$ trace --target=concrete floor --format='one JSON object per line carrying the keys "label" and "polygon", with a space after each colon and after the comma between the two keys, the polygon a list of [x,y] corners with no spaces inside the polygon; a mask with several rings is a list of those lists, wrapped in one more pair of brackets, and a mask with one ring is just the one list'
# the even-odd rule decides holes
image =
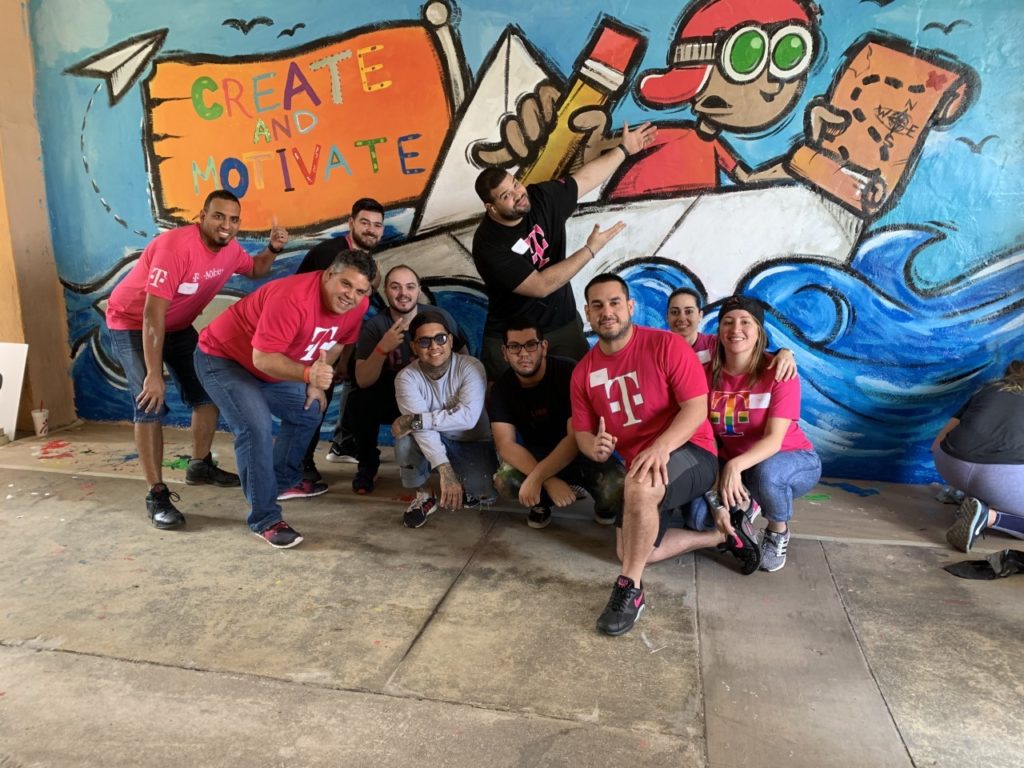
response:
{"label": "concrete floor", "polygon": [[[144,491],[127,426],[85,425],[0,447],[0,766],[459,766],[756,766],[761,767],[1024,766],[1024,667],[1019,662],[1024,616],[1024,577],[985,582],[958,580],[940,569],[966,556],[949,550],[942,536],[955,510],[936,501],[930,488],[859,482],[822,485],[797,505],[789,562],[782,572],[741,577],[728,556],[702,552],[653,566],[646,574],[648,609],[632,632],[620,638],[601,637],[593,628],[616,574],[612,531],[593,524],[582,501],[541,532],[529,529],[520,510],[438,513],[419,531],[401,527],[404,503],[393,465],[385,465],[377,492],[365,498],[350,493],[352,466],[321,463],[331,493],[286,505],[286,517],[307,539],[295,550],[274,550],[248,532],[241,491],[176,486],[189,525],[182,531],[158,532],[144,516]],[[168,463],[187,450],[187,434],[168,430]],[[980,542],[979,552],[1024,545],[996,534]],[[225,467],[233,466],[228,436],[216,439]],[[183,470],[168,468],[168,481],[181,483]]]}

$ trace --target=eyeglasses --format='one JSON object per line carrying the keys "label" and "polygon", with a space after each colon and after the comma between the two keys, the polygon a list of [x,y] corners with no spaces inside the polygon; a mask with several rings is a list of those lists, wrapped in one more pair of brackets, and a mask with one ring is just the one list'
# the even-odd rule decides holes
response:
{"label": "eyeglasses", "polygon": [[712,38],[680,41],[674,48],[672,64],[678,66],[715,63],[726,78],[737,83],[751,82],[759,77],[767,64],[771,76],[782,81],[795,79],[807,70],[814,56],[814,37],[805,25],[789,23],[771,32],[757,25],[745,24]]}
{"label": "eyeglasses", "polygon": [[539,347],[541,343],[539,340],[534,339],[526,342],[523,344],[513,342],[504,345],[509,354],[513,355],[517,355],[524,349],[531,353],[536,351]]}
{"label": "eyeglasses", "polygon": [[433,336],[427,336],[416,338],[413,343],[422,349],[428,349],[433,342],[442,347],[448,343],[451,334],[444,333],[440,333]]}

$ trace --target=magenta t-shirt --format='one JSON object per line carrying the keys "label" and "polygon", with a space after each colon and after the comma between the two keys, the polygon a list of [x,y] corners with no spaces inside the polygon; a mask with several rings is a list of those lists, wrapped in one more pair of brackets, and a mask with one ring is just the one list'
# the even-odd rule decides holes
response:
{"label": "magenta t-shirt", "polygon": [[321,270],[281,278],[268,283],[239,301],[220,315],[200,333],[199,346],[205,353],[234,360],[259,379],[270,382],[279,381],[259,370],[253,365],[252,354],[254,349],[267,353],[280,353],[296,362],[311,364],[319,357],[320,350],[328,351],[336,345],[355,343],[369,301],[367,296],[351,310],[339,315],[324,310],[320,292]]}
{"label": "magenta t-shirt", "polygon": [[[629,465],[635,456],[658,438],[679,413],[679,403],[708,394],[706,378],[693,350],[683,338],[673,333],[634,325],[632,337],[625,347],[612,355],[603,354],[599,346],[594,346],[574,368],[571,384],[573,430],[596,432],[600,416],[604,417],[606,430],[617,438],[616,449]],[[710,426],[705,420],[688,441],[714,454],[718,453]]]}
{"label": "magenta t-shirt", "polygon": [[697,356],[699,362],[704,365],[710,362],[717,351],[718,339],[717,335],[713,334],[698,333],[693,345],[693,349]]}
{"label": "magenta t-shirt", "polygon": [[253,258],[233,239],[218,251],[211,251],[203,242],[198,225],[188,225],[159,235],[147,246],[134,266],[115,288],[108,301],[106,316],[108,327],[115,330],[141,330],[146,294],[170,300],[165,319],[165,331],[179,331],[191,325],[233,274],[251,274],[254,267]]}
{"label": "magenta t-shirt", "polygon": [[774,371],[767,371],[753,387],[743,386],[744,376],[731,376],[723,371],[720,376],[719,386],[709,392],[709,420],[716,436],[724,459],[729,460],[743,453],[764,436],[768,418],[789,418],[790,424],[782,443],[780,451],[813,450],[813,446],[799,427],[801,393],[799,377],[783,382],[775,381]]}

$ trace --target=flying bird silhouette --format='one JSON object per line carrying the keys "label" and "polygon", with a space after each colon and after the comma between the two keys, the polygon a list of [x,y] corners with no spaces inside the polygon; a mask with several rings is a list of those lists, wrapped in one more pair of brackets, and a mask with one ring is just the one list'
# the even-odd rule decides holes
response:
{"label": "flying bird silhouette", "polygon": [[880,7],[885,7],[895,1],[893,0],[860,0],[861,3],[870,2],[874,3]]}
{"label": "flying bird silhouette", "polygon": [[289,29],[285,29],[280,32],[277,36],[279,38],[286,36],[294,36],[295,32],[300,29],[305,28],[306,24],[299,22]]}
{"label": "flying bird silhouette", "polygon": [[271,18],[264,16],[260,16],[247,20],[233,18],[229,18],[222,21],[222,25],[232,27],[237,29],[246,35],[257,25],[262,25],[273,26],[274,22]]}
{"label": "flying bird silhouette", "polygon": [[988,135],[976,143],[967,137],[963,136],[957,137],[956,140],[963,143],[969,147],[971,152],[975,154],[981,154],[986,143],[990,140],[999,138],[999,135]]}
{"label": "flying bird silhouette", "polygon": [[927,31],[930,29],[938,29],[948,36],[957,26],[962,25],[969,27],[973,26],[970,22],[964,19],[957,19],[946,25],[939,22],[930,22],[924,26],[923,31]]}

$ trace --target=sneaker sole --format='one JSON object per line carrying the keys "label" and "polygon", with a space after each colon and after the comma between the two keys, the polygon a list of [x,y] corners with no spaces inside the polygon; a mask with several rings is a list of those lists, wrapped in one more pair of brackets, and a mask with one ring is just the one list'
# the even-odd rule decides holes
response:
{"label": "sneaker sole", "polygon": [[228,482],[219,482],[217,481],[204,479],[200,480],[186,477],[185,481],[186,485],[194,486],[211,485],[224,488],[235,487],[240,487],[240,481]]}
{"label": "sneaker sole", "polygon": [[599,627],[597,628],[600,633],[610,636],[617,637],[627,633],[634,627],[636,622],[641,616],[647,604],[643,604],[639,609],[632,622],[626,627],[616,631],[609,631]]}
{"label": "sneaker sole", "polygon": [[288,495],[282,494],[277,497],[277,501],[285,501],[299,499],[310,498],[326,494],[330,489],[324,489],[324,490],[301,494],[292,494]]}
{"label": "sneaker sole", "polygon": [[749,519],[743,511],[736,509],[731,514],[731,522],[734,528],[738,533],[733,536],[740,539],[743,547],[737,547],[733,540],[728,540],[725,546],[728,551],[739,559],[741,563],[741,575],[750,575],[758,570],[762,562],[762,555],[761,548],[753,534]]}
{"label": "sneaker sole", "polygon": [[[956,549],[966,553],[971,550],[976,539],[987,527],[988,517],[988,507],[977,501],[977,505],[970,514],[959,514],[955,522],[946,533],[946,538],[950,545]],[[960,508],[964,507],[965,501]]]}
{"label": "sneaker sole", "polygon": [[281,549],[291,548],[296,546],[304,540],[302,536],[298,536],[293,542],[286,544],[275,544],[266,539],[261,533],[253,531],[253,534],[274,548]]}
{"label": "sneaker sole", "polygon": [[606,517],[600,517],[595,515],[593,519],[596,524],[604,526],[612,525],[616,522],[617,516]]}
{"label": "sneaker sole", "polygon": [[167,524],[165,523],[158,523],[155,519],[151,518],[151,522],[156,529],[161,530],[171,530],[184,527],[187,522],[183,519],[179,522]]}
{"label": "sneaker sole", "polygon": [[545,528],[549,525],[551,521],[550,516],[545,520],[541,521],[527,520],[528,526],[534,529],[541,529]]}

